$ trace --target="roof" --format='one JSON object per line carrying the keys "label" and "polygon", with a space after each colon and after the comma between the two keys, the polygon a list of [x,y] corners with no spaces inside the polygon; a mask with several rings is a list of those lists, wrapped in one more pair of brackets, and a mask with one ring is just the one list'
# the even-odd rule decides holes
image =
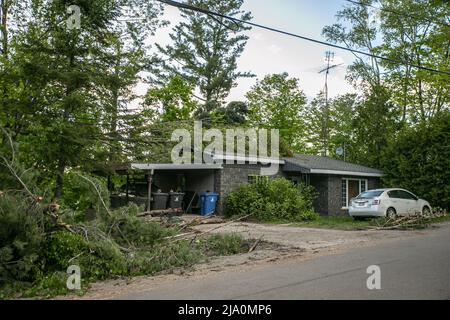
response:
{"label": "roof", "polygon": [[295,154],[294,157],[284,158],[285,164],[283,167],[283,171],[288,172],[298,172],[307,173],[326,174],[346,175],[365,176],[372,176],[379,177],[383,175],[382,171],[372,168],[335,159],[316,155]]}
{"label": "roof", "polygon": [[132,169],[147,170],[193,170],[216,169],[222,169],[222,165],[218,164],[179,164],[169,163],[165,164],[157,163],[132,163],[131,166]]}

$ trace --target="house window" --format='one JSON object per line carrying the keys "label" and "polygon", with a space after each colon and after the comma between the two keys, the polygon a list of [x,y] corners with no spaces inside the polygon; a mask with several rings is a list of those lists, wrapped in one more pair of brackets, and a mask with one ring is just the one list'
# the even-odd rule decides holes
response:
{"label": "house window", "polygon": [[257,181],[258,177],[257,175],[248,175],[248,183],[251,184],[255,183]]}
{"label": "house window", "polygon": [[357,196],[362,192],[367,190],[367,179],[358,179],[344,178],[343,180],[342,178],[341,197],[342,208],[347,208],[351,199]]}
{"label": "house window", "polygon": [[268,180],[269,177],[267,176],[251,175],[248,175],[248,183],[251,184],[261,181],[266,180]]}

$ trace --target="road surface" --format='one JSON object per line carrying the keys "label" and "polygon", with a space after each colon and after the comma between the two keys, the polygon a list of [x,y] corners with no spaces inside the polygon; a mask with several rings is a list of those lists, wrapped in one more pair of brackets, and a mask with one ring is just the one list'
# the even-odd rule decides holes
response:
{"label": "road surface", "polygon": [[[182,278],[159,286],[143,289],[138,292],[130,292],[114,297],[118,299],[450,299],[450,224],[443,224],[437,229],[419,236],[405,239],[396,239],[366,247],[353,248],[337,254],[322,256],[306,261],[288,261],[260,266],[247,270],[237,271],[227,271],[215,274],[211,273],[200,279]],[[381,289],[368,290],[366,285],[367,279],[370,275],[365,272],[370,265],[379,265],[381,272]]]}

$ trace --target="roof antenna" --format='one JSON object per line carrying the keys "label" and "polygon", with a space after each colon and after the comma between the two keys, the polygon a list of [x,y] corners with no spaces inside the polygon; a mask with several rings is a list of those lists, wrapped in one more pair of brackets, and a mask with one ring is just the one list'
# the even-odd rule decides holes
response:
{"label": "roof antenna", "polygon": [[330,65],[334,59],[335,53],[330,51],[326,51],[326,55],[325,60],[326,58],[327,67],[319,72],[320,73],[325,72],[325,85],[324,89],[325,97],[325,104],[323,112],[322,125],[322,143],[323,143],[321,155],[326,157],[328,152],[329,136],[329,131],[328,124],[329,116],[328,93],[328,76],[330,70],[339,66],[344,63],[338,64]]}

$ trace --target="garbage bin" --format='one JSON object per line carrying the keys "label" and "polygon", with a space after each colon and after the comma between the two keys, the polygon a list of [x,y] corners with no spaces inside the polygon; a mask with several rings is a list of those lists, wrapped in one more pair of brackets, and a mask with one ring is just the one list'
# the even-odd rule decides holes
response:
{"label": "garbage bin", "polygon": [[168,193],[153,193],[153,205],[152,210],[165,210],[167,207],[167,203],[169,195]]}
{"label": "garbage bin", "polygon": [[201,201],[201,215],[205,216],[213,214],[215,212],[216,204],[218,199],[218,195],[217,193],[205,192],[207,193],[203,193],[200,195]]}
{"label": "garbage bin", "polygon": [[169,207],[173,209],[180,209],[182,208],[184,193],[170,192],[169,195],[170,196],[169,201]]}

